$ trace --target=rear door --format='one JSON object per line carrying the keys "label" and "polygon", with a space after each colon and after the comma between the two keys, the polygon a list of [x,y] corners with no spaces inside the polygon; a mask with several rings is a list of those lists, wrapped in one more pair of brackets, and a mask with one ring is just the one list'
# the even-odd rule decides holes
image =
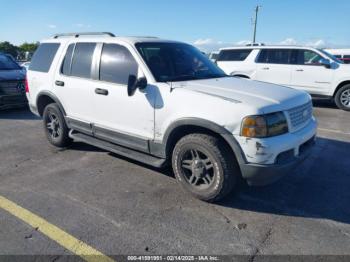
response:
{"label": "rear door", "polygon": [[69,119],[70,123],[72,122],[82,126],[89,130],[90,123],[94,122],[94,113],[93,100],[95,87],[95,83],[93,79],[94,66],[93,64],[97,43],[81,42],[79,43],[71,43],[68,47],[60,68],[57,71],[54,83],[55,93],[61,101]]}
{"label": "rear door", "polygon": [[290,85],[291,79],[291,67],[290,62],[291,58],[292,50],[288,49],[262,49],[259,54],[256,61],[257,63],[256,75],[254,78],[255,80],[289,86]]}
{"label": "rear door", "polygon": [[312,50],[305,49],[298,49],[293,51],[296,58],[296,63],[292,67],[292,77],[291,86],[294,88],[301,89],[309,92],[313,94],[327,94],[329,89],[331,88],[334,73],[334,69],[327,68],[320,63],[321,59],[325,59],[324,57]]}

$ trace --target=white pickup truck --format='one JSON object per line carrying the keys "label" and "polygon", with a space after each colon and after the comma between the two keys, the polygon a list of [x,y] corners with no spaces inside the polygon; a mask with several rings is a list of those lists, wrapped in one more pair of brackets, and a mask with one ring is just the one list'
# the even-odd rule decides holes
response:
{"label": "white pickup truck", "polygon": [[160,167],[171,163],[176,177],[182,187],[200,199],[207,201],[215,201],[229,194],[235,187],[237,181],[241,176],[251,185],[264,185],[275,181],[292,170],[307,157],[314,142],[317,124],[312,114],[311,96],[305,92],[270,84],[228,76],[196,48],[188,44],[148,37],[116,37],[110,33],[82,34],[76,33],[55,36],[42,42],[34,55],[28,71],[26,91],[31,111],[42,117],[47,138],[54,146],[65,147],[74,140],[82,141],[153,166]]}

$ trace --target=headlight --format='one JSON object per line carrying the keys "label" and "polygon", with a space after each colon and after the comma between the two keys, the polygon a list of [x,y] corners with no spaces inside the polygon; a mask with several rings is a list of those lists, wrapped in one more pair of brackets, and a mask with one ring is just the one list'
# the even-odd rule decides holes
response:
{"label": "headlight", "polygon": [[288,132],[288,126],[287,121],[283,112],[273,113],[264,115],[256,116],[249,116],[244,118],[242,122],[241,132],[241,136],[258,138],[269,137],[280,135]]}

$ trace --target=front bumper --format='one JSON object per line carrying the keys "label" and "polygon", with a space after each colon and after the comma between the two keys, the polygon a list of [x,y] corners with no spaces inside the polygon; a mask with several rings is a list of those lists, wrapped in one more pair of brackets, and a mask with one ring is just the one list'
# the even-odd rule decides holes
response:
{"label": "front bumper", "polygon": [[242,158],[239,159],[239,163],[242,175],[249,185],[260,186],[272,183],[284,176],[289,174],[308,157],[315,142],[317,126],[316,120],[313,117],[309,124],[300,130],[293,133],[288,133],[284,135],[262,139],[249,139],[241,137],[237,139],[239,145],[242,153]]}
{"label": "front bumper", "polygon": [[4,109],[17,108],[23,107],[28,105],[28,102],[25,95],[19,94],[20,95],[15,94],[17,95],[0,95],[0,109]]}
{"label": "front bumper", "polygon": [[266,165],[249,163],[245,163],[240,165],[241,170],[243,178],[247,181],[248,185],[255,186],[262,186],[270,184],[289,174],[293,172],[297,166],[301,164],[310,154],[312,148],[315,143],[315,137],[312,138],[301,145],[302,150],[300,150],[298,156],[292,156],[286,161],[279,163],[270,165]]}

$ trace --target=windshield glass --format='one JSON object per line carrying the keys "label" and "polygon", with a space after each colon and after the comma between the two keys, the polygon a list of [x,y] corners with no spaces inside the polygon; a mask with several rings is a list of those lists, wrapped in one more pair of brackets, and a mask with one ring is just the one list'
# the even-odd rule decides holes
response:
{"label": "windshield glass", "polygon": [[338,63],[343,64],[343,62],[334,56],[327,52],[321,49],[318,49],[321,53],[325,55],[332,60]]}
{"label": "windshield glass", "polygon": [[157,82],[180,81],[214,78],[228,76],[196,48],[190,45],[181,43],[137,43],[136,47],[148,66]]}
{"label": "windshield glass", "polygon": [[21,69],[19,65],[12,59],[9,56],[5,55],[0,55],[0,70],[16,70]]}

